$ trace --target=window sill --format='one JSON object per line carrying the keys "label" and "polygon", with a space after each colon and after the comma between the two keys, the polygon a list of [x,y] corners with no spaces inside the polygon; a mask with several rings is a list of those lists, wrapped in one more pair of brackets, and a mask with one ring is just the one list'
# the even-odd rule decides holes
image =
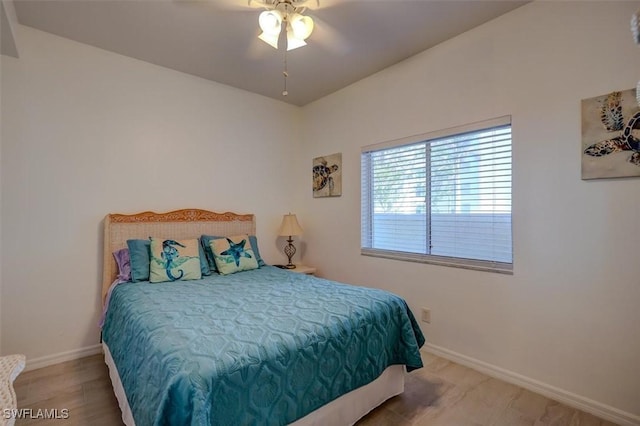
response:
{"label": "window sill", "polygon": [[513,264],[498,262],[456,258],[394,251],[388,250],[361,248],[361,255],[375,257],[404,261],[429,264],[488,272],[513,275]]}

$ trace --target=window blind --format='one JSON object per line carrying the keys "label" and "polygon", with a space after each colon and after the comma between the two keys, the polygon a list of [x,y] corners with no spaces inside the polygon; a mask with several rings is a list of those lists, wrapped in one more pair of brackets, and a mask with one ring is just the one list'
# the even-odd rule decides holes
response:
{"label": "window blind", "polygon": [[405,260],[430,262],[504,272],[512,271],[511,198],[511,129],[510,116],[462,129],[453,129],[434,138],[425,135],[410,142],[403,140],[397,144],[389,143],[364,149],[361,157],[362,195],[362,253]]}

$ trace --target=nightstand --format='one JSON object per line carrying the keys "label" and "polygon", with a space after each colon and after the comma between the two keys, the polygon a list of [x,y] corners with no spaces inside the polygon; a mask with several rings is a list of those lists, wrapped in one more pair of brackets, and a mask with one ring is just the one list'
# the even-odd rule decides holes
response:
{"label": "nightstand", "polygon": [[297,273],[301,273],[309,275],[314,275],[316,272],[316,268],[314,267],[304,265],[300,264],[296,264],[296,268],[292,269],[288,269],[288,271]]}

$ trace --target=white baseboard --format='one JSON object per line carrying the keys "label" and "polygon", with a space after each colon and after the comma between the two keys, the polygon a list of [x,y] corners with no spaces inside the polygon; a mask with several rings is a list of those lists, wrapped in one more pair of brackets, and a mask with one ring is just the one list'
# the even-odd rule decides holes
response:
{"label": "white baseboard", "polygon": [[102,346],[99,344],[94,345],[69,351],[59,353],[36,358],[27,359],[26,364],[25,371],[33,370],[59,363],[69,361],[96,354],[102,353]]}
{"label": "white baseboard", "polygon": [[601,418],[621,425],[636,426],[640,425],[640,416],[613,407],[553,386],[519,374],[467,356],[433,344],[428,343],[423,346],[425,351],[468,367],[488,375],[529,390],[570,406],[592,414]]}

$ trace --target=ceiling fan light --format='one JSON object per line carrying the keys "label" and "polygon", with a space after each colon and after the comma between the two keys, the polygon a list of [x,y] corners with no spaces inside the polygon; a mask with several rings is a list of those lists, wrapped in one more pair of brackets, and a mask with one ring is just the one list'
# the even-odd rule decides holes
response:
{"label": "ceiling fan light", "polygon": [[295,36],[294,32],[290,26],[289,26],[287,30],[287,51],[293,50],[306,45],[307,43],[302,39]]}
{"label": "ceiling fan light", "polygon": [[260,39],[273,47],[273,48],[278,49],[278,45],[279,33],[277,34],[269,34],[265,32],[263,32],[257,37]]}
{"label": "ceiling fan light", "polygon": [[290,26],[296,38],[303,40],[307,39],[311,34],[314,28],[314,23],[311,17],[301,15],[297,13],[289,16]]}
{"label": "ceiling fan light", "polygon": [[281,13],[276,10],[270,10],[268,11],[263,11],[259,16],[259,25],[263,32],[271,35],[275,34],[279,34],[281,30],[281,26],[283,18]]}

